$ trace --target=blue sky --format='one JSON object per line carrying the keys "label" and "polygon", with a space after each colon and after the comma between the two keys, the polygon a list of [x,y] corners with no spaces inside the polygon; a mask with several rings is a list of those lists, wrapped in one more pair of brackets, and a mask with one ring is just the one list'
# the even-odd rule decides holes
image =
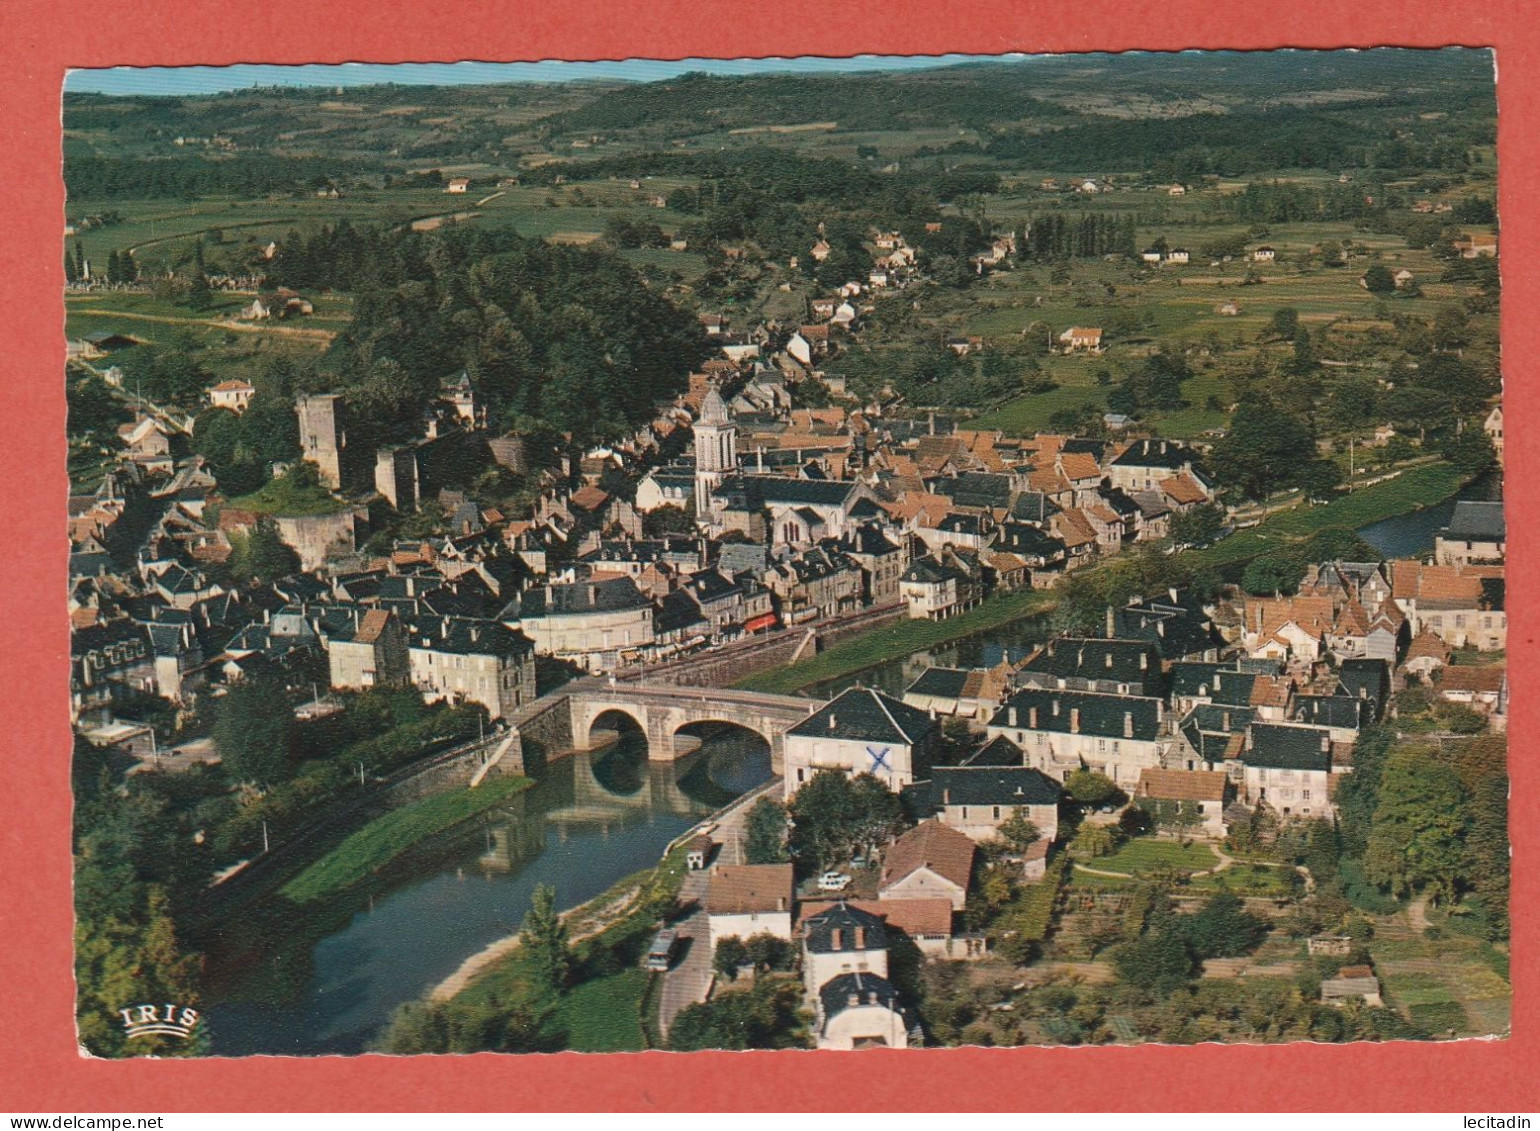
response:
{"label": "blue sky", "polygon": [[846,58],[809,57],[720,60],[705,59],[511,63],[463,62],[458,63],[259,65],[79,69],[68,72],[66,91],[114,94],[165,95],[203,94],[248,88],[255,85],[354,86],[388,83],[409,84],[466,84],[569,81],[587,79],[656,81],[694,70],[730,76],[774,72],[837,72],[914,69],[989,59],[1022,59],[1028,56],[1013,54],[1001,56],[885,56],[865,55]]}

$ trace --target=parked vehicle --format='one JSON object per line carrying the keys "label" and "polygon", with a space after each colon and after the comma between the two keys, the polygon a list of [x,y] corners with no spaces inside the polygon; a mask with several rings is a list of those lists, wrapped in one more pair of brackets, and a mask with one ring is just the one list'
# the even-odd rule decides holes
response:
{"label": "parked vehicle", "polygon": [[819,878],[818,887],[823,891],[831,891],[836,892],[844,890],[852,881],[852,877],[843,873],[831,871],[825,873]]}
{"label": "parked vehicle", "polygon": [[669,969],[678,943],[678,932],[673,929],[663,929],[658,932],[650,946],[645,959],[645,968],[650,971],[665,972]]}

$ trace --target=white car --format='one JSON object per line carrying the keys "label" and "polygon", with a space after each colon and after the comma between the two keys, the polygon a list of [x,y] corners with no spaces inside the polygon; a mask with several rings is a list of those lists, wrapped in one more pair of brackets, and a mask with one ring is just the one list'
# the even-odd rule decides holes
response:
{"label": "white car", "polygon": [[820,876],[818,883],[819,890],[837,892],[845,889],[852,881],[852,877],[844,873],[829,871]]}

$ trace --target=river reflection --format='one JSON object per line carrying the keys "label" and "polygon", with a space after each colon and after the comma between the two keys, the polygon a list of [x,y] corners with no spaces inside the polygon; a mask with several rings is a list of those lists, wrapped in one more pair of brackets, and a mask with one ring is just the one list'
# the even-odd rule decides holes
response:
{"label": "river reflection", "polygon": [[[630,874],[655,863],[668,843],[723,803],[770,778],[770,752],[762,739],[734,727],[697,732],[702,749],[675,763],[648,763],[645,738],[634,731],[600,752],[574,754],[536,772],[536,785],[497,809],[415,848],[365,888],[350,892],[351,905],[282,919],[254,937],[236,924],[210,949],[209,981],[223,999],[205,1012],[216,1055],[357,1053],[365,1051],[398,1005],[417,998],[484,947],[518,929],[538,884],[554,886],[562,908],[585,902]],[[626,782],[628,791],[612,791],[605,782]]]}

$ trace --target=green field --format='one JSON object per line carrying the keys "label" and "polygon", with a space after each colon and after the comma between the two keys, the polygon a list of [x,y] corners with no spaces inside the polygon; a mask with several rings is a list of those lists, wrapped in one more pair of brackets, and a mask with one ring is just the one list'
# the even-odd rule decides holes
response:
{"label": "green field", "polygon": [[500,803],[534,784],[530,779],[514,775],[492,777],[475,790],[458,789],[414,802],[389,812],[347,837],[339,846],[284,885],[280,892],[295,903],[310,903],[324,899],[368,878],[414,845]]}
{"label": "green field", "polygon": [[556,1011],[556,1023],[567,1032],[567,1048],[581,1052],[606,1052],[639,1051],[647,1047],[642,1028],[640,1013],[641,1001],[650,976],[641,968],[630,968],[615,974],[580,983],[561,998]]}

